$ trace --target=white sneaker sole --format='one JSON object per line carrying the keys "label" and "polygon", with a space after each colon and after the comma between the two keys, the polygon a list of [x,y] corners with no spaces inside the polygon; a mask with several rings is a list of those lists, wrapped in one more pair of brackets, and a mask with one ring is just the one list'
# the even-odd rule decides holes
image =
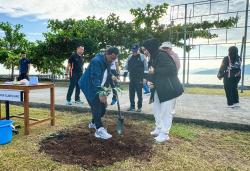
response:
{"label": "white sneaker sole", "polygon": [[105,139],[106,140],[112,138],[112,136],[110,137],[102,137],[99,135],[95,133],[95,137],[101,139]]}
{"label": "white sneaker sole", "polygon": [[166,142],[169,140],[167,139],[162,139],[160,140],[154,140],[158,143],[161,143]]}
{"label": "white sneaker sole", "polygon": [[150,135],[154,136],[158,136],[160,134],[150,132]]}
{"label": "white sneaker sole", "polygon": [[74,102],[77,104],[84,104],[84,102]]}
{"label": "white sneaker sole", "polygon": [[155,141],[159,143],[165,142],[169,140],[169,138],[161,139],[159,139],[155,138]]}
{"label": "white sneaker sole", "polygon": [[161,143],[169,140],[170,139],[168,135],[167,137],[163,138],[154,137],[156,138],[154,138],[156,142]]}
{"label": "white sneaker sole", "polygon": [[90,129],[96,129],[96,127],[90,126],[87,127]]}

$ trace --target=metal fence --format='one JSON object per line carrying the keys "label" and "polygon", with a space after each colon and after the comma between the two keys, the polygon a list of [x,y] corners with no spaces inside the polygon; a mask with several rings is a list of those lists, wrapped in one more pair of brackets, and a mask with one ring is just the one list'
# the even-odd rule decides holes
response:
{"label": "metal fence", "polygon": [[[179,56],[183,61],[183,85],[188,84],[189,72],[189,60],[199,60],[218,59],[223,57],[227,54],[222,55],[218,53],[221,47],[230,46],[234,45],[240,47],[240,53],[242,57],[243,61],[242,70],[242,90],[244,86],[245,64],[245,60],[250,58],[250,54],[246,54],[247,48],[250,44],[248,37],[247,29],[250,27],[248,21],[249,4],[249,0],[209,0],[202,1],[183,4],[172,5],[170,8],[170,22],[175,25],[178,24],[184,24],[184,30],[181,32],[171,31],[169,38],[169,42],[174,37],[184,33],[184,39],[183,56]],[[212,39],[204,39],[200,40],[194,39],[192,37],[193,32],[187,32],[186,28],[185,26],[190,23],[197,23],[205,21],[211,21],[209,22],[219,21],[224,19],[228,19],[231,17],[235,17],[239,18],[238,23],[232,28],[223,28],[225,29],[218,28],[208,29],[209,32],[218,34],[218,38],[216,40]],[[207,55],[201,55],[201,47],[205,47],[214,46],[214,54],[206,56]],[[197,52],[196,55],[191,55],[192,51],[188,53],[186,51],[186,46],[191,46],[198,50],[198,54]]]}

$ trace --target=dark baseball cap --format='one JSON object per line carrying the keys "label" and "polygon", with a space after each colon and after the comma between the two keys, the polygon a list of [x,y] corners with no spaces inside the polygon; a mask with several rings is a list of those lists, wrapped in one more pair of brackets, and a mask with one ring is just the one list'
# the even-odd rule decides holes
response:
{"label": "dark baseball cap", "polygon": [[138,44],[134,44],[131,48],[132,53],[133,52],[137,52],[139,49],[140,48]]}

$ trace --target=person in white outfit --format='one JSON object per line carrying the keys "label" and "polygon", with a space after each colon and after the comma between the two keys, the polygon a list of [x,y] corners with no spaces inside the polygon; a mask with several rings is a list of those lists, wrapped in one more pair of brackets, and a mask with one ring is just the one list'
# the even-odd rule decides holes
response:
{"label": "person in white outfit", "polygon": [[150,102],[153,102],[153,111],[155,119],[155,129],[150,134],[157,137],[155,137],[156,142],[163,142],[169,140],[169,133],[172,123],[173,116],[175,112],[175,108],[176,98],[180,96],[183,92],[183,88],[177,76],[178,70],[174,60],[169,54],[159,49],[160,44],[158,40],[154,38],[144,41],[143,45],[146,50],[146,53],[150,53],[149,72],[149,85],[151,89],[151,93]]}

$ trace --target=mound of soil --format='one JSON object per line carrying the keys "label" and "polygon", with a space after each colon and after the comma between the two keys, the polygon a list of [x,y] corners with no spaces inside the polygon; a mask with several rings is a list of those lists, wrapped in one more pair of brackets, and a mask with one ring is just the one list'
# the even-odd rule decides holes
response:
{"label": "mound of soil", "polygon": [[115,127],[115,123],[109,122],[108,128],[108,132],[114,136],[108,140],[103,140],[95,138],[94,135],[95,130],[86,129],[86,125],[77,125],[71,129],[67,129],[51,135],[45,139],[40,143],[40,150],[52,156],[53,160],[64,163],[69,164],[78,164],[86,168],[101,167],[111,165],[115,162],[121,161],[126,159],[129,157],[133,157],[139,160],[150,160],[152,153],[152,145],[153,143],[152,138],[149,134],[149,131],[146,131],[143,127],[136,125],[125,125],[125,130],[123,135],[121,136],[116,133]]}

